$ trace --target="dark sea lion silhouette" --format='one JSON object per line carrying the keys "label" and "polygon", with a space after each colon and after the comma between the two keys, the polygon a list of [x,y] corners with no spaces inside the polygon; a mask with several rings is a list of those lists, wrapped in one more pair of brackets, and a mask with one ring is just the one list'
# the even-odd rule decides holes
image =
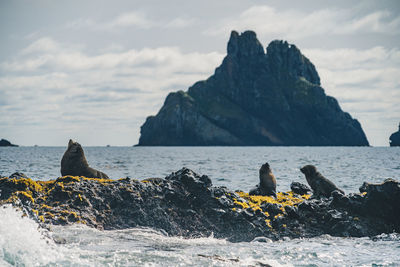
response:
{"label": "dark sea lion silhouette", "polygon": [[275,196],[276,198],[276,179],[272,172],[268,163],[264,163],[261,167],[259,171],[259,177],[260,181],[258,185],[254,189],[250,190],[249,194],[252,195],[264,195]]}
{"label": "dark sea lion silhouette", "polygon": [[332,182],[317,171],[316,167],[312,165],[306,165],[300,169],[303,174],[305,174],[305,177],[308,183],[313,191],[313,194],[317,196],[322,196],[329,197],[333,191],[337,190],[342,193],[344,194],[344,192],[340,189]]}
{"label": "dark sea lion silhouette", "polygon": [[90,178],[101,178],[108,179],[109,177],[104,173],[90,167],[89,166],[84,154],[84,152],[80,144],[70,139],[68,145],[68,147],[63,156],[61,162],[61,175],[64,176],[68,175],[75,176],[84,176]]}

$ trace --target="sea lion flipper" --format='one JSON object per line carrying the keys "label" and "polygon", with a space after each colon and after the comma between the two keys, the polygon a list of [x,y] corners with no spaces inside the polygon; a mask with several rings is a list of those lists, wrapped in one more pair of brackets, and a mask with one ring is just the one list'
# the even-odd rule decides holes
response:
{"label": "sea lion flipper", "polygon": [[100,171],[98,171],[99,175],[102,179],[109,179],[109,177],[104,173]]}

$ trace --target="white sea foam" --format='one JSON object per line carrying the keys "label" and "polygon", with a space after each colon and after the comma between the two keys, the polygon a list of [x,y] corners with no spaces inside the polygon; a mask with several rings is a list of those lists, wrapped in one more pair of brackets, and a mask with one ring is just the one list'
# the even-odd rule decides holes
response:
{"label": "white sea foam", "polygon": [[10,205],[0,206],[0,265],[5,264],[20,266],[32,266],[43,265],[55,261],[61,256],[52,240],[45,237],[44,232],[39,230],[36,222],[23,215],[22,211],[17,210]]}
{"label": "white sea foam", "polygon": [[76,263],[79,265],[87,265],[91,263],[84,258],[80,258],[80,247],[70,248],[56,244],[51,237],[52,233],[42,228],[33,220],[24,215],[22,211],[10,205],[4,205],[0,207],[0,266],[39,266],[70,265],[70,263]]}
{"label": "white sea foam", "polygon": [[[286,266],[327,265],[331,266],[340,265],[369,266],[373,263],[382,266],[398,266],[400,262],[398,234],[389,234],[381,235],[375,238],[340,238],[327,235],[316,238],[296,239],[274,242],[249,242],[231,243],[225,240],[208,237],[191,239],[176,237],[169,237],[158,231],[147,228],[138,228],[122,230],[100,231],[83,225],[65,226],[52,226],[51,231],[41,230],[35,221],[23,216],[23,213],[10,206],[10,205],[0,207],[0,266],[174,266],[255,266],[259,263],[268,264],[272,266]],[[53,240],[63,241],[60,245]]]}

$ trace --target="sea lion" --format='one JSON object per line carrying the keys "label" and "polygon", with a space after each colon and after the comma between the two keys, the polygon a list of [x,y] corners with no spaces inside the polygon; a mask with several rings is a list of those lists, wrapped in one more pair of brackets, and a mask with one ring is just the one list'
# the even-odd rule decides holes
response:
{"label": "sea lion", "polygon": [[313,191],[313,194],[317,196],[322,196],[329,197],[333,191],[337,190],[342,193],[344,194],[344,192],[340,189],[332,182],[317,171],[316,167],[312,165],[305,165],[307,166],[303,166],[300,170],[304,174],[307,181]]}
{"label": "sea lion", "polygon": [[249,194],[252,195],[265,195],[272,196],[276,197],[276,179],[272,172],[268,163],[264,163],[261,167],[259,171],[259,177],[260,181],[258,185],[254,189],[250,190]]}
{"label": "sea lion", "polygon": [[106,174],[102,172],[89,167],[88,163],[85,157],[84,152],[80,144],[70,139],[68,145],[68,147],[62,158],[61,163],[61,175],[64,176],[68,175],[77,176],[84,176],[90,178],[100,178],[107,179],[109,178]]}

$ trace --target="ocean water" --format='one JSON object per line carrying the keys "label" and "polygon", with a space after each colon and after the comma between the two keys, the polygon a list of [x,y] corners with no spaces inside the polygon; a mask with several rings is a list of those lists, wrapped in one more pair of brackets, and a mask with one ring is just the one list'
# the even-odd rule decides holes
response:
{"label": "ocean water", "polygon": [[[269,264],[273,266],[400,266],[400,234],[385,234],[371,238],[339,238],[326,235],[309,239],[296,239],[277,241],[231,243],[227,241],[210,237],[187,239],[166,236],[154,229],[138,228],[114,231],[101,231],[83,226],[51,226],[49,230],[40,229],[35,222],[10,206],[2,206],[0,210],[0,266],[257,266],[261,264]],[[247,191],[258,182],[258,169],[264,162],[269,162],[278,182],[278,191],[288,191],[291,181],[306,182],[299,168],[307,164],[314,164],[323,175],[330,179],[347,193],[356,192],[364,181],[379,183],[388,178],[400,179],[400,148],[376,147],[84,147],[89,164],[116,179],[128,176],[132,178],[141,179],[152,177],[163,177],[185,166],[200,174],[207,174],[212,180],[214,185],[223,185],[234,190],[239,189]],[[56,179],[60,174],[60,161],[66,147],[0,147],[0,175],[7,176],[17,171],[22,172],[33,179],[42,180]]]}

